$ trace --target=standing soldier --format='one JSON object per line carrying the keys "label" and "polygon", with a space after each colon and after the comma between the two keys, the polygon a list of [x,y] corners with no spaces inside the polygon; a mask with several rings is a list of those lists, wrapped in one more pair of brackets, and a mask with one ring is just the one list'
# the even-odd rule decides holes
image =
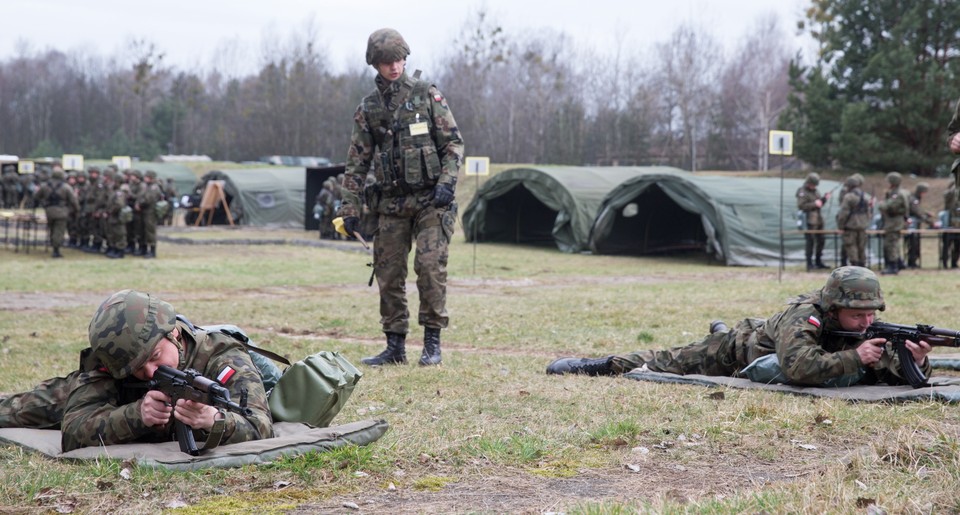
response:
{"label": "standing soldier", "polygon": [[143,220],[142,213],[136,206],[137,200],[143,188],[141,183],[143,176],[139,170],[130,170],[126,174],[128,180],[127,184],[129,188],[127,192],[127,201],[132,210],[132,219],[126,224],[127,238],[127,252],[136,256],[142,256],[144,250],[142,247],[143,243],[141,239],[143,231]]}
{"label": "standing soldier", "polygon": [[936,229],[940,228],[940,224],[931,213],[922,210],[920,206],[924,196],[929,190],[929,185],[925,182],[921,182],[916,185],[914,192],[910,197],[909,218],[909,228],[911,229],[905,237],[907,245],[907,268],[912,269],[919,268],[921,251],[921,236],[917,231],[921,229],[921,224],[925,223],[930,227]]}
{"label": "standing soldier", "polygon": [[897,274],[902,267],[901,246],[901,232],[906,224],[906,217],[910,210],[910,193],[900,187],[903,177],[897,172],[889,172],[886,177],[889,187],[885,195],[885,199],[878,207],[882,218],[884,243],[883,247],[885,267],[881,272],[882,274],[893,275]]}
{"label": "standing soldier", "polygon": [[862,190],[862,176],[855,174],[845,180],[845,188],[847,192],[842,198],[840,209],[837,215],[837,227],[842,230],[843,246],[850,265],[864,267],[866,266],[866,249],[867,239],[866,230],[870,223],[873,199],[867,199],[865,194]]}
{"label": "standing soldier", "polygon": [[[817,188],[820,181],[819,175],[815,173],[809,173],[803,185],[796,192],[798,210],[803,212],[805,219],[805,230],[821,231],[825,228],[821,210],[822,206],[829,200],[830,193],[821,196]],[[826,236],[822,233],[813,234],[805,233],[805,252],[807,272],[816,269],[825,269],[829,268],[822,263],[822,254]]]}
{"label": "standing soldier", "polygon": [[144,175],[143,183],[136,204],[135,211],[139,212],[142,222],[141,226],[142,230],[139,239],[143,258],[156,258],[156,235],[158,220],[156,209],[157,204],[163,197],[163,191],[156,182],[157,173],[152,170],[147,170]]}
{"label": "standing soldier", "polygon": [[[960,260],[960,233],[950,232],[945,232],[942,237],[943,243],[941,255],[941,264],[944,269],[948,268],[948,260],[949,258],[950,268],[956,269]],[[956,183],[954,181],[944,193],[944,209],[947,215],[946,224],[946,229],[960,231],[960,203],[958,200]]]}
{"label": "standing soldier", "polygon": [[65,181],[65,173],[61,166],[58,164],[53,166],[51,174],[51,180],[40,187],[37,192],[36,199],[44,208],[47,220],[50,243],[53,250],[52,258],[61,258],[60,248],[63,244],[68,218],[79,210],[79,204],[72,188]]}
{"label": "standing soldier", "polygon": [[88,227],[84,219],[84,202],[87,185],[87,172],[83,170],[76,171],[76,185],[74,189],[80,208],[73,217],[74,223],[74,229],[68,229],[72,246],[81,249],[86,246],[89,238]]}
{"label": "standing soldier", "polygon": [[163,218],[161,223],[168,226],[173,225],[173,219],[175,207],[178,205],[177,190],[173,177],[168,177],[163,190],[165,199],[167,200],[169,204],[166,213]]}
{"label": "standing soldier", "polygon": [[[440,331],[448,325],[448,315],[445,307],[448,251],[456,217],[455,188],[463,156],[463,141],[446,100],[436,86],[420,79],[420,70],[409,76],[404,69],[410,51],[409,46],[395,29],[380,29],[371,34],[367,43],[366,62],[377,70],[376,89],[362,100],[356,111],[342,187],[343,198],[340,212],[348,235],[361,231],[362,202],[379,215],[377,236],[374,240],[374,269],[379,287],[381,323],[388,345],[379,355],[361,360],[368,365],[406,363],[405,341],[409,326],[409,312],[405,295],[408,257],[412,244],[416,246],[414,267],[420,303],[417,322],[424,327],[424,343],[419,365],[441,364]],[[365,187],[366,176],[373,165],[375,182]]]}
{"label": "standing soldier", "polygon": [[86,204],[89,211],[89,219],[91,234],[91,241],[88,251],[94,253],[101,253],[104,247],[106,239],[106,207],[110,197],[110,193],[106,186],[106,172],[101,175],[99,168],[91,168],[89,172],[89,179],[90,187],[87,194]]}
{"label": "standing soldier", "polygon": [[104,174],[104,188],[107,193],[107,198],[103,213],[107,246],[106,256],[112,259],[124,257],[125,247],[127,243],[126,227],[132,216],[132,209],[128,206],[127,195],[128,188],[126,184],[116,185],[116,175],[111,169]]}
{"label": "standing soldier", "polygon": [[2,207],[8,209],[16,209],[19,205],[19,193],[22,187],[19,182],[19,178],[17,173],[13,167],[5,167],[2,175],[3,191]]}

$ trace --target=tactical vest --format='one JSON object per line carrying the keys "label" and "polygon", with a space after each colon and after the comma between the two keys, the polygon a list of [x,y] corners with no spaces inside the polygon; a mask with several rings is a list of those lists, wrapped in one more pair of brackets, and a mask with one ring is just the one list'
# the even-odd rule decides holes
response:
{"label": "tactical vest", "polygon": [[362,108],[379,152],[375,160],[375,175],[385,196],[396,196],[433,188],[441,172],[441,165],[433,137],[434,121],[431,115],[429,93],[430,83],[419,80],[419,70],[411,77],[407,77],[387,106],[377,90],[363,99]]}

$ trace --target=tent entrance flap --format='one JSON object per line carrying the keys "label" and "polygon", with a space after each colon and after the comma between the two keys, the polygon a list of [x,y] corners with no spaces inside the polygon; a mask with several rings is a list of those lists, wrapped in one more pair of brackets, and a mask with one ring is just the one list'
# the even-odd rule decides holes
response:
{"label": "tent entrance flap", "polygon": [[685,210],[675,202],[657,185],[653,184],[621,207],[615,215],[610,233],[601,241],[597,242],[597,252],[605,254],[619,254],[640,255],[693,252],[705,252],[708,237],[704,230],[700,214]]}
{"label": "tent entrance flap", "polygon": [[539,200],[521,183],[508,192],[488,201],[481,233],[477,235],[477,241],[484,242],[510,243],[549,246],[555,246],[553,231],[558,211],[551,209]]}

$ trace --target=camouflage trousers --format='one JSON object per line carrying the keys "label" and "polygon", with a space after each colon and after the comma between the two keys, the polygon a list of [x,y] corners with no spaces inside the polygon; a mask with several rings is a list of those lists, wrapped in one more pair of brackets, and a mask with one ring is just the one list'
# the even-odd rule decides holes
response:
{"label": "camouflage trousers", "polygon": [[[825,243],[825,234],[805,234],[805,257],[808,262],[815,258],[818,262],[821,260]],[[812,224],[808,226],[808,230],[823,230],[823,224],[814,225]]]}
{"label": "camouflage trousers", "polygon": [[48,219],[48,228],[51,247],[55,250],[60,248],[63,244],[64,239],[67,227],[67,219]]}
{"label": "camouflage trousers", "polygon": [[851,265],[866,266],[866,254],[867,236],[865,230],[853,229],[845,229],[842,234],[843,248],[848,259]]}
{"label": "camouflage trousers", "polygon": [[411,247],[415,241],[414,270],[417,276],[417,287],[419,295],[419,306],[418,321],[421,326],[433,328],[446,328],[448,324],[448,314],[445,306],[448,256],[448,245],[453,234],[455,215],[455,210],[427,206],[418,210],[414,216],[409,217],[380,214],[374,244],[374,267],[380,294],[380,312],[383,331],[404,334],[409,331],[409,313],[406,296],[406,280],[408,272],[408,257]]}
{"label": "camouflage trousers", "polygon": [[680,375],[695,374],[714,376],[737,376],[742,369],[759,357],[772,352],[761,348],[755,344],[755,329],[764,321],[757,319],[744,319],[732,330],[718,332],[706,336],[703,340],[686,345],[665,350],[648,350],[613,356],[612,367],[616,373],[624,373],[644,365],[651,371],[671,373]]}
{"label": "camouflage trousers", "polygon": [[899,229],[898,231],[888,231],[883,233],[883,253],[886,264],[891,265],[896,265],[902,260],[901,251],[901,237]]}
{"label": "camouflage trousers", "polygon": [[105,234],[108,246],[122,250],[127,246],[127,226],[116,218],[109,218],[106,224],[106,234]]}
{"label": "camouflage trousers", "polygon": [[67,399],[70,393],[75,388],[75,381],[80,372],[76,371],[65,377],[52,378],[42,382],[30,391],[15,394],[0,400],[0,427],[8,428],[15,427],[45,429],[49,428],[53,429],[59,428],[62,420]]}
{"label": "camouflage trousers", "polygon": [[156,216],[155,207],[151,206],[142,213],[142,223],[141,228],[142,232],[139,239],[141,245],[146,245],[155,246],[157,242],[157,225],[158,221]]}

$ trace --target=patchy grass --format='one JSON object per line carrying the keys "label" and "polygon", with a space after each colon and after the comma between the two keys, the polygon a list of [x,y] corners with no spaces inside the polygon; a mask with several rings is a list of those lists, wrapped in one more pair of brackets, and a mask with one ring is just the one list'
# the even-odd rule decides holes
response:
{"label": "patchy grass", "polygon": [[[126,479],[118,462],[60,462],[25,453],[16,447],[0,447],[0,511],[154,512],[174,508],[188,512],[338,512],[351,502],[367,513],[419,512],[716,513],[783,513],[862,512],[871,504],[891,513],[960,512],[960,419],[955,406],[924,402],[890,405],[801,398],[760,391],[710,390],[694,386],[650,384],[618,378],[558,377],[544,375],[545,365],[558,356],[593,356],[678,345],[701,338],[711,320],[722,319],[731,325],[744,317],[772,315],[792,295],[818,288],[826,276],[788,268],[778,283],[776,270],[715,267],[698,258],[640,258],[562,254],[554,250],[466,244],[458,238],[451,250],[448,291],[451,325],[443,334],[444,366],[424,369],[415,365],[369,369],[336,423],[384,417],[392,428],[375,444],[281,459],[267,465],[179,473],[135,467]],[[54,262],[41,253],[26,255],[0,248],[0,391],[14,392],[73,369],[86,342],[87,323],[100,301],[116,289],[135,288],[156,292],[198,324],[233,323],[243,327],[258,344],[296,359],[321,350],[336,350],[355,363],[383,348],[375,288],[367,288],[368,256],[352,243],[316,248],[295,243],[313,233],[241,229],[162,231],[162,236],[203,240],[276,239],[291,243],[261,245],[161,243],[157,260],[109,260],[67,250],[65,259]],[[885,320],[956,327],[954,308],[960,299],[960,274],[927,269],[882,279],[889,306]],[[418,355],[423,331],[414,325],[408,340],[410,355]],[[411,283],[410,306],[419,301]]]}

